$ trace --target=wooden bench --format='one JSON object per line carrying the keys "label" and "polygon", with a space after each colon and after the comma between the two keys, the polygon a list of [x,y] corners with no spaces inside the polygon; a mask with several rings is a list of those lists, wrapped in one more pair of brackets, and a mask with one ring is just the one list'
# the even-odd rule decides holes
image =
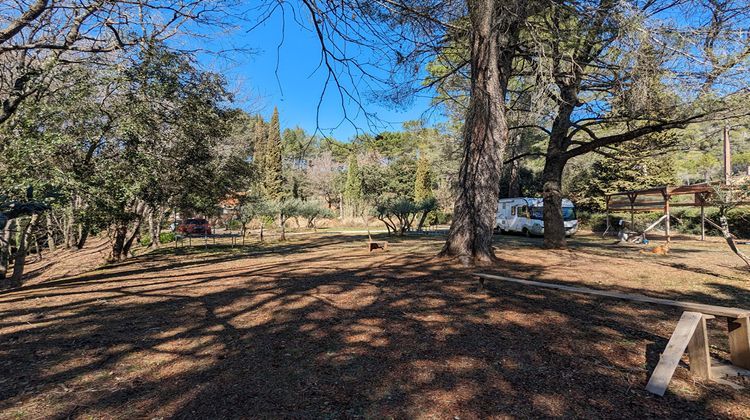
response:
{"label": "wooden bench", "polygon": [[627,300],[636,302],[649,303],[680,308],[685,311],[678,324],[647,387],[652,392],[662,396],[680,358],[687,348],[690,359],[690,369],[692,374],[703,379],[713,379],[714,375],[710,360],[706,320],[716,317],[727,318],[730,357],[732,364],[741,370],[750,369],[750,310],[746,309],[671,300],[640,295],[526,280],[480,273],[473,273],[478,279],[482,288],[486,280],[496,280],[537,287]]}
{"label": "wooden bench", "polygon": [[388,243],[387,241],[377,242],[371,241],[369,242],[368,243],[368,248],[370,253],[377,249],[382,249],[387,252],[388,247]]}

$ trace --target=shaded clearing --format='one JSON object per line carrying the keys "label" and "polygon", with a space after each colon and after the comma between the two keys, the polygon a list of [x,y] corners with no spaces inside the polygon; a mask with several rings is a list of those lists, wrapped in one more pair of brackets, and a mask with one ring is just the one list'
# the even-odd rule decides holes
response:
{"label": "shaded clearing", "polygon": [[[33,284],[0,296],[0,418],[171,417],[182,418],[277,417],[458,417],[462,418],[550,416],[609,417],[646,416],[736,418],[750,416],[750,395],[720,385],[691,380],[686,369],[680,367],[664,399],[649,395],[643,388],[681,312],[652,306],[504,285],[490,285],[482,293],[466,270],[434,259],[441,239],[407,238],[391,242],[388,252],[368,253],[365,236],[329,236],[310,239],[297,238],[277,247],[237,250],[222,247],[179,252],[167,249],[84,275]],[[515,272],[538,278],[559,274],[560,280],[582,283],[573,277],[582,269],[574,265],[565,272],[548,262],[561,252],[576,254],[581,262],[604,257],[581,237],[581,248],[570,251],[546,251],[529,248],[511,252],[506,246],[514,237],[500,239],[498,255],[506,266],[512,253]],[[697,288],[685,292],[686,299],[738,306],[749,299],[742,283],[690,280]],[[726,358],[726,342],[712,337],[714,357]],[[636,256],[632,262],[654,270],[670,259],[647,261]],[[621,290],[636,290],[633,283],[624,283]]]}

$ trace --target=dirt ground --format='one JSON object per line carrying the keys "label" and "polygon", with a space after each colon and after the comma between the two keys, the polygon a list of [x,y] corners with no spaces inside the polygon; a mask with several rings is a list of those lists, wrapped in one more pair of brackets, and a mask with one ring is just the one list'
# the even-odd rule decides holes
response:
{"label": "dirt ground", "polygon": [[[292,235],[290,242],[234,247],[225,244],[164,249],[133,258],[122,264],[76,273],[97,264],[102,245],[57,259],[56,269],[43,262],[31,264],[32,279],[20,290],[0,292],[0,418],[336,418],[369,417],[474,419],[479,418],[582,417],[750,418],[750,382],[744,390],[691,378],[685,365],[679,367],[665,397],[655,397],[643,389],[681,313],[675,309],[491,282],[481,291],[467,269],[433,257],[442,243],[440,235],[392,240],[388,251],[367,252],[362,234]],[[750,274],[721,241],[676,240],[668,257],[640,254],[637,247],[618,246],[589,234],[574,237],[569,250],[541,250],[537,238],[497,236],[497,254],[502,263],[484,272],[732,306],[750,307]],[[713,357],[727,359],[725,325],[714,319],[710,324]]]}

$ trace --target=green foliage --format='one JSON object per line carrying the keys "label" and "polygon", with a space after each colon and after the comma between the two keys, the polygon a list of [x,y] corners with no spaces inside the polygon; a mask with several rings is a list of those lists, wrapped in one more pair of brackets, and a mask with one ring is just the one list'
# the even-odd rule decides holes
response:
{"label": "green foliage", "polygon": [[[159,240],[160,244],[165,244],[174,242],[176,238],[176,232],[160,232],[159,236]],[[144,247],[149,247],[151,244],[151,237],[147,234],[142,234],[138,242]]]}
{"label": "green foliage", "polygon": [[253,152],[253,161],[261,177],[265,175],[265,169],[266,165],[265,161],[267,140],[268,136],[268,127],[260,115],[259,114],[256,118],[252,133],[254,147]]}
{"label": "green foliage", "polygon": [[264,164],[263,168],[264,178],[264,190],[269,199],[275,200],[279,200],[283,198],[284,190],[284,181],[282,167],[282,148],[278,109],[274,107],[274,111],[268,129],[268,136],[264,151]]}
{"label": "green foliage", "polygon": [[344,193],[344,197],[352,203],[357,203],[363,198],[363,184],[356,155],[352,153],[349,158]]}
{"label": "green foliage", "polygon": [[417,139],[408,133],[404,132],[384,132],[374,137],[370,136],[359,136],[354,142],[354,146],[359,148],[364,152],[374,152],[387,160],[390,160],[405,156],[414,156],[417,146]]}
{"label": "green foliage", "polygon": [[654,145],[645,144],[652,140],[647,139],[640,141],[634,141],[621,148],[621,152],[616,156],[607,157],[594,161],[590,167],[576,171],[569,181],[569,195],[579,208],[592,211],[603,211],[605,207],[604,197],[606,193],[641,189],[667,185],[675,185],[677,182],[673,158],[668,155],[656,156],[643,152]]}
{"label": "green foliage", "polygon": [[433,198],[434,196],[432,189],[432,183],[430,171],[430,162],[424,157],[420,157],[417,163],[415,178],[415,183],[414,198],[416,202],[421,202],[429,198]]}
{"label": "green foliage", "polygon": [[159,236],[159,240],[162,244],[174,242],[176,238],[176,233],[174,232],[160,232]]}
{"label": "green foliage", "polygon": [[320,203],[315,201],[305,201],[307,202],[302,202],[298,209],[298,215],[305,218],[307,222],[307,226],[310,228],[315,228],[315,221],[318,219],[330,219],[335,217],[335,215],[331,210]]}
{"label": "green foliage", "polygon": [[250,196],[252,197],[247,197],[240,203],[238,218],[243,224],[246,224],[253,220],[259,219],[260,220],[267,223],[268,219],[272,219],[276,213],[272,203],[260,196]]}
{"label": "green foliage", "polygon": [[412,229],[414,222],[418,218],[419,225],[416,230],[420,230],[428,214],[438,208],[436,198],[430,198],[417,202],[405,197],[383,199],[376,203],[373,213],[380,220],[385,224],[390,234],[401,235]]}
{"label": "green foliage", "polygon": [[390,197],[413,197],[415,190],[416,168],[417,164],[414,158],[404,156],[394,160],[387,166],[383,172],[384,180],[383,191],[382,193]]}

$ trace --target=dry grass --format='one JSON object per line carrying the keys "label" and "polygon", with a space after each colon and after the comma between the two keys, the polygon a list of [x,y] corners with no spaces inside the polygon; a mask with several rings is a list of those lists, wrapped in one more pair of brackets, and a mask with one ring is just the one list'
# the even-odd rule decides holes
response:
{"label": "dry grass", "polygon": [[[679,369],[666,397],[657,398],[642,390],[680,314],[670,309],[495,283],[481,293],[464,268],[431,258],[440,246],[440,238],[408,238],[391,245],[388,252],[367,253],[362,235],[321,235],[314,237],[295,236],[290,243],[242,248],[168,249],[138,257],[128,262],[71,277],[38,276],[20,290],[0,294],[0,418],[88,418],[387,417],[441,418],[532,417],[640,417],[747,418],[750,414],[750,395],[721,385],[692,380],[684,367]],[[536,238],[498,237],[498,255],[504,263],[488,271],[531,278],[569,282],[737,306],[750,306],[748,275],[719,244],[677,243],[669,257],[651,257],[582,235],[568,251],[544,251],[535,247]],[[714,357],[727,357],[719,329],[714,327]]]}

